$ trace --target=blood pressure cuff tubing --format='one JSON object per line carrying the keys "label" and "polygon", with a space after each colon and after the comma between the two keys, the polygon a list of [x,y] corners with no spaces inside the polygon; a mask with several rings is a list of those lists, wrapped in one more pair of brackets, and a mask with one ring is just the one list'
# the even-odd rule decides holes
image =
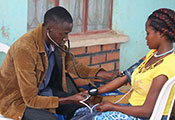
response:
{"label": "blood pressure cuff tubing", "polygon": [[143,58],[141,59],[133,65],[126,70],[122,72],[127,76],[128,80],[128,81],[131,85],[131,76],[134,70],[143,62]]}

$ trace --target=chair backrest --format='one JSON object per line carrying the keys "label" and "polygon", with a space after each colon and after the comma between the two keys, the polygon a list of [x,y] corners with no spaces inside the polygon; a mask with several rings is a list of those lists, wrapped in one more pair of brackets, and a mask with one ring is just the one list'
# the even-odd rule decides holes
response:
{"label": "chair backrest", "polygon": [[3,52],[7,54],[9,47],[8,45],[7,47],[7,45],[0,42],[0,52]]}
{"label": "chair backrest", "polygon": [[[161,118],[163,114],[164,110],[166,106],[166,104],[168,100],[168,98],[170,94],[171,90],[173,86],[174,84],[175,86],[175,76],[174,76],[168,80],[164,85],[162,88],[158,97],[155,105],[154,108],[153,112],[150,118],[150,120],[161,120]],[[175,93],[173,97],[173,98],[169,111],[167,120],[169,120],[170,115],[171,113],[175,98]]]}
{"label": "chair backrest", "polygon": [[12,120],[14,119],[6,118],[0,114],[0,120]]}
{"label": "chair backrest", "polygon": [[8,51],[9,47],[8,45],[7,47],[7,45],[0,42],[0,68],[1,66],[1,65]]}

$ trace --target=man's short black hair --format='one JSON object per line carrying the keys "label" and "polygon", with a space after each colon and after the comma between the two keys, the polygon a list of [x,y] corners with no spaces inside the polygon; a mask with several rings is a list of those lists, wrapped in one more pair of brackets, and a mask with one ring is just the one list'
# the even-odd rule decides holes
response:
{"label": "man's short black hair", "polygon": [[68,11],[64,8],[59,6],[55,6],[57,7],[54,7],[50,9],[45,13],[44,18],[44,26],[48,24],[49,22],[53,22],[57,24],[61,24],[60,23],[62,24],[64,22],[73,23],[73,21],[72,17]]}

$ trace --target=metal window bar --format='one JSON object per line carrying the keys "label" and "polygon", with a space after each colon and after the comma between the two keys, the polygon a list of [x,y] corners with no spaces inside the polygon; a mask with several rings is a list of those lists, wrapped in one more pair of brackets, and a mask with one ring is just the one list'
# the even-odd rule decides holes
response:
{"label": "metal window bar", "polygon": [[[92,30],[88,30],[88,13],[89,1],[91,0],[83,0],[83,2],[81,5],[80,1],[82,0],[78,1],[78,3],[77,0],[73,2],[77,2],[77,3],[73,4],[75,5],[77,10],[74,10],[75,13],[76,11],[76,15],[73,15],[75,23],[74,26],[73,31],[74,35],[81,34],[87,34],[98,33],[105,32],[111,30],[112,26],[112,12],[113,0],[110,0],[109,12],[108,27],[106,30],[102,29]],[[43,22],[43,18],[44,12],[45,12],[50,8],[54,6],[58,6],[61,5],[60,2],[66,2],[64,3],[69,4],[74,0],[68,1],[70,0],[31,0],[33,1],[29,0],[28,1],[29,6],[28,11],[28,22],[27,27],[28,25],[28,30],[32,29],[38,25],[39,23]],[[67,5],[69,8],[69,9],[73,6]],[[74,30],[75,26],[77,28]],[[95,0],[91,1],[94,2],[94,1]],[[93,20],[92,18],[91,22]],[[32,2],[34,3],[31,3]]]}

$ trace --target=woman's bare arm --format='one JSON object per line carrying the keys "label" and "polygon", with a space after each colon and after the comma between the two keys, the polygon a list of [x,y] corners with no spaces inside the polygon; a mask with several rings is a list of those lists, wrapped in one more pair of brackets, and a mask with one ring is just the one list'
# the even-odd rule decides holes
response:
{"label": "woman's bare arm", "polygon": [[163,86],[168,79],[165,75],[161,75],[155,78],[154,79],[152,83],[146,99],[144,104],[141,106],[121,106],[117,104],[113,104],[108,102],[101,103],[101,105],[99,106],[97,106],[97,110],[100,111],[117,111],[130,115],[138,117],[144,117],[149,118],[151,115],[155,104],[159,94]]}
{"label": "woman's bare arm", "polygon": [[128,82],[127,79],[126,75],[122,77],[119,77],[111,81],[103,86],[99,87],[98,90],[99,94],[100,94],[114,90],[117,88],[121,87],[123,85]]}

